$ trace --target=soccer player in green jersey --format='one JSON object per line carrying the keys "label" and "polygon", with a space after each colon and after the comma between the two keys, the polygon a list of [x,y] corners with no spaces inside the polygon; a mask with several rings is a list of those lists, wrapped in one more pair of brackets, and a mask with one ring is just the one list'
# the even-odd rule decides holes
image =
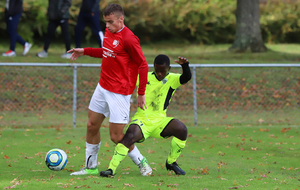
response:
{"label": "soccer player in green jersey", "polygon": [[116,170],[121,161],[125,158],[129,150],[129,147],[136,142],[141,143],[149,137],[160,138],[166,138],[174,136],[171,142],[171,148],[166,163],[166,170],[173,170],[178,175],[185,175],[185,173],[178,165],[176,161],[185,145],[187,137],[187,128],[182,122],[172,117],[167,117],[166,114],[167,108],[176,89],[183,84],[187,83],[191,78],[191,71],[190,71],[188,59],[181,57],[174,61],[182,66],[182,74],[169,73],[170,68],[170,61],[167,55],[158,55],[154,61],[154,72],[148,72],[148,81],[145,93],[147,109],[143,110],[138,108],[130,123],[125,135],[115,148],[114,154],[109,164],[108,170],[100,172],[100,176],[106,177],[115,175]]}

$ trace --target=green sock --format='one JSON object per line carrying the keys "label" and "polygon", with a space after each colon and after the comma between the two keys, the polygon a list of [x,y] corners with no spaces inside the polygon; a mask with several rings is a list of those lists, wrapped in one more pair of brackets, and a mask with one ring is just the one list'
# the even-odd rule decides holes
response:
{"label": "green sock", "polygon": [[186,141],[187,140],[183,141],[175,137],[173,137],[171,144],[171,149],[169,153],[168,158],[167,160],[168,164],[173,164],[171,163],[176,162],[177,158],[180,156],[182,149],[185,147]]}
{"label": "green sock", "polygon": [[110,160],[109,167],[107,168],[112,169],[114,175],[116,170],[116,169],[120,163],[126,156],[129,150],[127,147],[120,143],[119,142],[115,148],[114,154],[111,161]]}

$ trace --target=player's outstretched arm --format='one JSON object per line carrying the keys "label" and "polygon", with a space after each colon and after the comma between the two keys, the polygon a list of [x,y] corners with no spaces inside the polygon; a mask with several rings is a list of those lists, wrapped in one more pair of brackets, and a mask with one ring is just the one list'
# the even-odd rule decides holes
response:
{"label": "player's outstretched arm", "polygon": [[74,48],[66,52],[68,53],[72,53],[71,57],[69,58],[72,60],[76,60],[79,56],[83,56],[84,54],[84,49],[82,48]]}
{"label": "player's outstretched arm", "polygon": [[183,57],[178,56],[180,57],[177,58],[179,59],[174,61],[182,66],[182,68],[183,72],[181,76],[180,77],[180,83],[183,84],[187,83],[191,78],[192,77],[189,65],[189,62],[187,58]]}

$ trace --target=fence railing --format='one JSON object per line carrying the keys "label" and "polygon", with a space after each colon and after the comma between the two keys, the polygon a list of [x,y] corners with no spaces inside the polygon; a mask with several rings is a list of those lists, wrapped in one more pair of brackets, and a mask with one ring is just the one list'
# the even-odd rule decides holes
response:
{"label": "fence railing", "polygon": [[[186,87],[182,87],[179,94],[172,102],[170,106],[175,103],[174,108],[171,112],[180,112],[180,116],[186,115],[188,121],[193,114],[193,124],[198,125],[199,109],[208,112],[218,110],[223,110],[227,115],[222,116],[220,122],[222,123],[230,114],[234,115],[234,112],[257,110],[263,110],[267,112],[277,110],[284,110],[289,109],[299,111],[300,90],[300,64],[279,63],[273,64],[190,64],[193,77]],[[73,127],[76,127],[77,110],[82,107],[83,103],[78,106],[78,98],[84,101],[86,105],[99,78],[100,69],[95,71],[95,69],[90,70],[84,75],[84,71],[77,71],[82,68],[100,68],[101,64],[55,63],[0,63],[0,112],[5,112],[35,109],[41,110],[45,107],[52,109],[57,109],[61,111],[70,107],[69,103],[63,101],[70,102],[70,91],[72,90],[72,101]],[[180,65],[172,64],[172,71],[181,73]],[[92,86],[87,94],[84,89],[88,86]],[[69,83],[72,75],[72,89]],[[78,90],[78,78],[80,78],[80,87]],[[72,68],[72,74],[66,68]],[[46,95],[50,90],[53,95]],[[39,105],[38,101],[47,102]],[[55,92],[55,88],[59,88],[60,91]],[[194,110],[192,114],[186,110]],[[44,106],[50,102],[51,106]],[[149,65],[150,70],[154,65]],[[44,92],[42,88],[48,89]],[[65,86],[60,84],[65,82]],[[56,80],[54,85],[51,83]],[[38,88],[41,91],[37,93]],[[64,68],[64,70],[58,69],[59,68]],[[94,79],[90,79],[91,75]]]}

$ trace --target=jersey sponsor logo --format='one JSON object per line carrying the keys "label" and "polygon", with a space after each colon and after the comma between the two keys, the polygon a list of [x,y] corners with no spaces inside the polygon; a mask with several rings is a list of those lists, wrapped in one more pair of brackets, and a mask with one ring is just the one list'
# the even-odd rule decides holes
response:
{"label": "jersey sponsor logo", "polygon": [[107,48],[103,47],[103,57],[107,57],[105,58],[110,57],[115,58],[116,54],[117,53],[115,53],[111,50]]}
{"label": "jersey sponsor logo", "polygon": [[113,42],[113,46],[115,46],[112,48],[116,48],[119,44],[119,41],[118,40],[114,40]]}

